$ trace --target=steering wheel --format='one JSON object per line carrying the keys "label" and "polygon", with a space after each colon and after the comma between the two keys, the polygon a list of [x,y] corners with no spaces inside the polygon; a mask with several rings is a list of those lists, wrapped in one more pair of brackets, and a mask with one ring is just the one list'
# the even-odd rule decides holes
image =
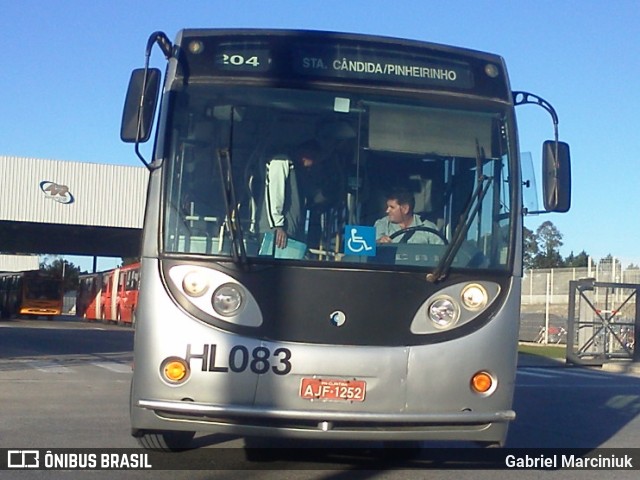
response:
{"label": "steering wheel", "polygon": [[417,226],[414,226],[402,229],[395,232],[388,236],[391,239],[393,239],[410,232],[419,231],[425,231],[431,233],[435,235],[442,240],[444,245],[448,245],[450,243],[445,236],[438,230],[432,227],[421,225]]}

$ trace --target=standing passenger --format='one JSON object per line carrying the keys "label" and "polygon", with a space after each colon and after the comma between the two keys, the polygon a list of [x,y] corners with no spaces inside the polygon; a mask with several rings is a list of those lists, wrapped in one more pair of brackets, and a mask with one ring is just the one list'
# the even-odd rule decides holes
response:
{"label": "standing passenger", "polygon": [[[285,154],[276,154],[266,163],[265,189],[260,226],[262,232],[273,231],[276,248],[285,248],[289,238],[305,243],[305,227],[306,209],[309,207],[307,197],[314,201],[319,201],[322,194],[313,187],[314,183],[312,178],[320,157],[320,148],[316,141],[309,141],[302,145],[297,151],[293,159]],[[308,192],[304,189],[313,190]]]}

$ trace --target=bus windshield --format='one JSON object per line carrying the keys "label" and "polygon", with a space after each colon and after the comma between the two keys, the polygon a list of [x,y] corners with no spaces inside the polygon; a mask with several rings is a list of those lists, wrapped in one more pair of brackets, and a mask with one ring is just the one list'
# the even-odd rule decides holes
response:
{"label": "bus windshield", "polygon": [[511,204],[509,131],[505,111],[495,108],[462,109],[413,97],[372,93],[217,85],[198,80],[171,93],[167,141],[164,148],[164,232],[162,249],[165,253],[231,257],[235,242],[240,243],[244,259],[251,262],[272,261],[316,263],[340,262],[342,266],[360,268],[412,269],[437,267],[445,254],[452,257],[452,268],[507,269],[509,265],[513,215]]}
{"label": "bus windshield", "polygon": [[54,279],[47,277],[39,277],[36,276],[32,277],[27,277],[25,284],[24,298],[31,300],[58,300],[62,295],[62,287],[61,280]]}

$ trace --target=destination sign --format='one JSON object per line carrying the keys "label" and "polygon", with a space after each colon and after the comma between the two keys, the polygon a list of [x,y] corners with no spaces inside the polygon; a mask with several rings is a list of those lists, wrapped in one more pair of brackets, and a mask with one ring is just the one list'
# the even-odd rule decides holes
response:
{"label": "destination sign", "polygon": [[403,52],[394,53],[387,50],[376,51],[350,47],[342,48],[336,46],[329,48],[318,47],[312,48],[300,48],[295,51],[293,59],[295,72],[307,76],[350,78],[388,82],[413,83],[447,86],[469,89],[473,87],[473,79],[470,67],[462,63],[450,61],[446,61],[415,55],[408,55]]}
{"label": "destination sign", "polygon": [[225,74],[252,75],[263,77],[286,79],[304,78],[352,80],[367,82],[394,84],[412,84],[418,86],[436,86],[447,88],[471,89],[475,87],[471,64],[457,59],[385,45],[376,48],[340,43],[323,44],[300,42],[271,42],[267,40],[234,41],[230,40],[219,43],[199,39],[188,42],[190,73],[194,76],[213,71]]}

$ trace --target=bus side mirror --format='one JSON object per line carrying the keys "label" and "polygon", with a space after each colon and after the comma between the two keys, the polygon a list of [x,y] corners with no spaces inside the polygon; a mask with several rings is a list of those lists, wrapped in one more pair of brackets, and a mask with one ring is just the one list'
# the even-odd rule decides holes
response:
{"label": "bus side mirror", "polygon": [[564,213],[570,209],[571,199],[571,180],[570,153],[569,144],[562,142],[557,142],[557,156],[556,153],[556,141],[545,141],[543,145],[542,169],[544,206],[546,211]]}
{"label": "bus side mirror", "polygon": [[132,72],[126,97],[123,113],[120,136],[122,141],[129,143],[147,142],[151,134],[157,101],[159,93],[160,81],[161,74],[159,69],[137,69]]}

